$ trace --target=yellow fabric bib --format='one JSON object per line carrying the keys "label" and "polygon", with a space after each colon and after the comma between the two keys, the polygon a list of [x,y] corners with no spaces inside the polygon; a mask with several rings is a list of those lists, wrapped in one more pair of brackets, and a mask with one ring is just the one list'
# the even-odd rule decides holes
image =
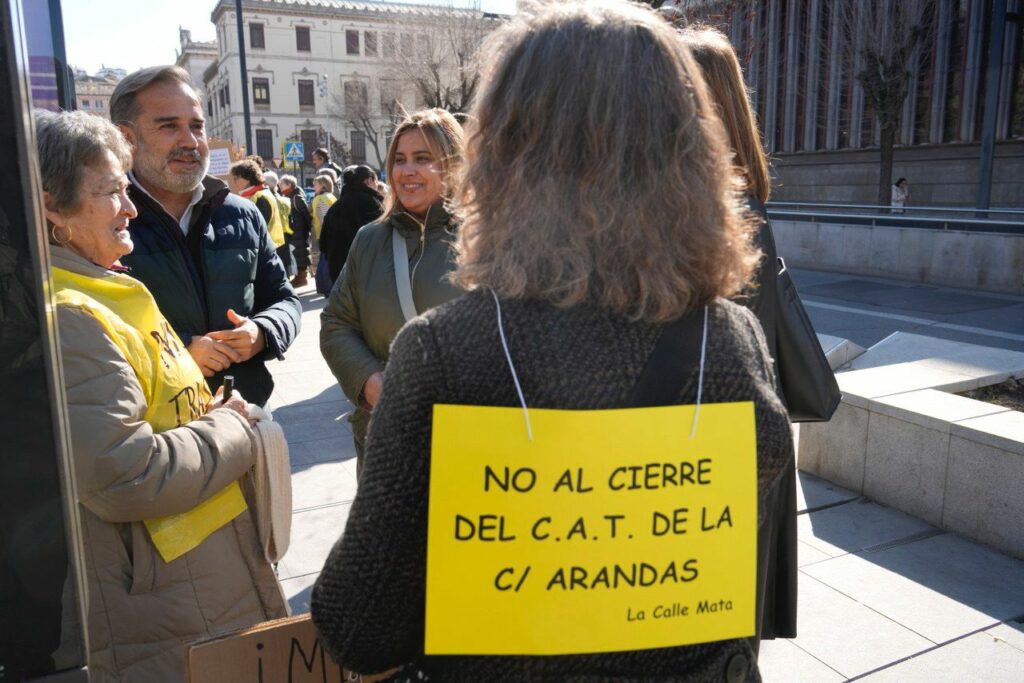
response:
{"label": "yellow fabric bib", "polygon": [[[181,426],[204,414],[212,398],[201,371],[157,306],[151,294],[143,283],[127,275],[110,273],[103,277],[93,277],[54,267],[52,271],[56,303],[85,310],[97,320],[134,370],[147,402],[144,418],[157,433]],[[190,511],[145,521],[154,544],[165,561],[169,562],[195,548],[212,533],[238,516],[247,507],[237,480]]]}
{"label": "yellow fabric bib", "polygon": [[285,229],[287,225],[287,214],[282,214],[281,206],[278,202],[276,197],[269,189],[263,189],[253,194],[250,198],[252,202],[256,202],[257,198],[264,197],[269,203],[271,207],[271,218],[268,224],[268,230],[270,238],[276,247],[281,247],[285,242]]}
{"label": "yellow fabric bib", "polygon": [[289,198],[279,195],[274,195],[283,219],[283,231],[285,235],[289,235],[293,234],[289,219],[291,211],[291,203]]}
{"label": "yellow fabric bib", "polygon": [[326,204],[328,208],[334,204],[337,199],[333,194],[327,193],[315,195],[311,205],[311,210],[314,226],[314,232],[316,239],[319,239],[322,228],[322,222],[319,216],[319,212],[321,205]]}

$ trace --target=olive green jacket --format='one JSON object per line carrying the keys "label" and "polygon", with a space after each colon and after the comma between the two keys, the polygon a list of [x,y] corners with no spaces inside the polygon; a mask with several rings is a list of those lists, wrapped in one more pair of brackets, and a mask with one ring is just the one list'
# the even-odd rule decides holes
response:
{"label": "olive green jacket", "polygon": [[395,280],[392,239],[396,230],[406,240],[414,304],[420,314],[460,295],[463,291],[448,281],[447,276],[454,268],[454,250],[455,230],[449,214],[437,205],[429,210],[425,228],[408,214],[402,214],[362,227],[356,235],[345,265],[333,287],[321,316],[320,344],[323,355],[347,397],[358,406],[366,407],[359,399],[363,385],[372,374],[384,370],[392,342],[405,321],[399,301]]}

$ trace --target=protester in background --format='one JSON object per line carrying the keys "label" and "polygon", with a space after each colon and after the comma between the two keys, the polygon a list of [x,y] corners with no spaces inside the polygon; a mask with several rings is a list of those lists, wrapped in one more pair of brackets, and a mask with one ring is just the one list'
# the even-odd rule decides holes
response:
{"label": "protester in background", "polygon": [[314,239],[317,246],[317,255],[322,251],[319,244],[322,231],[323,221],[329,209],[338,200],[334,194],[334,181],[330,174],[323,174],[315,177],[313,182],[315,193],[311,208],[314,230]]}
{"label": "protester in background", "polygon": [[291,201],[280,193],[278,175],[272,171],[263,170],[264,183],[277,203],[280,213],[283,218],[283,226],[284,244],[277,248],[277,252],[282,261],[288,276],[293,278],[297,275],[296,262],[294,256],[294,248],[292,244],[292,230],[290,218],[291,208]]}
{"label": "protester in background", "polygon": [[312,163],[318,174],[325,170],[331,170],[334,174],[334,180],[336,184],[342,176],[343,170],[338,164],[331,160],[329,151],[325,148],[319,148],[313,151],[311,158]]}
{"label": "protester in background", "polygon": [[[62,361],[88,585],[89,680],[96,681],[180,682],[185,679],[184,644],[288,615],[287,604],[273,569],[264,556],[250,510],[238,484],[258,459],[252,409],[238,393],[226,402],[209,394],[201,371],[159,309],[148,289],[117,262],[134,249],[128,223],[138,215],[128,193],[129,145],[109,121],[79,112],[58,114],[38,112],[36,122],[46,217],[51,239],[52,279],[60,336]],[[165,516],[186,514],[202,504],[221,517],[213,531],[200,532],[191,517],[178,518],[179,536],[197,535],[184,546],[171,550],[159,530]]]}
{"label": "protester in background", "polygon": [[900,177],[892,187],[891,204],[893,208],[892,213],[904,213],[904,206],[910,195],[909,191],[908,180],[904,177]]}
{"label": "protester in background", "polygon": [[[575,410],[632,407],[638,382],[660,338],[676,320],[707,320],[706,359],[699,342],[678,362],[689,368],[674,393],[673,404],[694,404],[701,376],[704,402],[753,401],[756,421],[758,498],[761,504],[792,461],[793,447],[786,413],[774,391],[771,362],[760,327],[750,311],[726,300],[746,287],[758,258],[745,208],[736,198],[727,141],[697,66],[676,33],[651,11],[623,1],[554,3],[512,18],[490,38],[470,122],[467,166],[459,184],[458,281],[471,292],[408,323],[394,341],[381,396],[370,427],[364,470],[345,530],[328,558],[312,593],[312,615],[326,650],[339,662],[357,671],[381,671],[410,662],[432,679],[474,681],[760,681],[751,643],[745,639],[636,651],[564,656],[429,656],[424,654],[424,610],[432,420],[434,405],[521,406],[517,385],[531,406]],[[345,271],[351,268],[366,229],[358,235]],[[391,184],[402,194],[401,174]],[[396,678],[416,680],[417,671]]]}
{"label": "protester in background", "polygon": [[287,277],[291,260],[285,232],[290,229],[288,225],[288,216],[278,198],[266,182],[266,173],[261,170],[255,161],[247,159],[236,163],[230,168],[228,184],[232,192],[253,202],[265,220],[270,238],[274,245],[278,257],[281,261]]}
{"label": "protester in background", "polygon": [[234,375],[236,386],[250,401],[263,406],[273,391],[273,380],[263,363],[272,358],[281,359],[301,328],[301,309],[259,211],[251,202],[232,195],[222,181],[206,175],[209,157],[202,106],[186,71],[173,65],[142,69],[121,80],[112,94],[109,109],[112,119],[133,146],[134,158],[129,194],[139,213],[129,225],[135,249],[124,260],[137,278],[143,281],[203,372],[211,389],[221,386],[223,373]]}
{"label": "protester in background", "polygon": [[[343,390],[357,408],[350,416],[357,454],[357,473],[361,471],[366,434],[371,414],[379,398],[392,340],[408,319],[457,297],[462,291],[446,279],[454,267],[453,243],[456,231],[444,201],[449,197],[451,174],[462,161],[463,130],[454,118],[445,110],[433,109],[415,112],[398,126],[388,151],[386,169],[392,192],[380,220],[359,230],[321,316],[321,350]],[[402,240],[408,264],[397,268],[392,244],[395,239]],[[398,288],[406,288],[411,300],[412,311],[402,305]]]}
{"label": "protester in background", "polygon": [[374,221],[382,215],[384,197],[376,191],[376,176],[371,168],[364,165],[348,167],[343,174],[343,185],[340,199],[329,209],[324,218],[320,241],[321,251],[328,261],[330,277],[332,282],[337,280],[356,234],[361,227]]}
{"label": "protester in background", "polygon": [[285,174],[281,176],[278,186],[283,196],[289,199],[291,206],[289,214],[289,220],[292,233],[289,240],[293,249],[296,265],[297,273],[291,281],[292,286],[296,288],[306,286],[308,282],[308,273],[310,265],[310,241],[312,226],[312,219],[309,206],[306,200],[305,193],[299,188],[297,179],[293,176]]}
{"label": "protester in background", "polygon": [[[759,226],[755,242],[763,254],[752,287],[738,300],[754,312],[762,326],[771,358],[776,358],[777,322],[776,318],[778,267],[776,245],[765,208],[771,189],[766,157],[737,56],[727,37],[716,29],[683,29],[683,39],[700,67],[716,110],[723,123],[732,155],[734,173],[742,180],[748,207],[757,214]],[[773,511],[759,530],[759,569],[758,584],[760,637],[770,639],[777,637],[796,638],[797,595],[796,462],[789,462],[777,488],[768,498],[768,504]]]}

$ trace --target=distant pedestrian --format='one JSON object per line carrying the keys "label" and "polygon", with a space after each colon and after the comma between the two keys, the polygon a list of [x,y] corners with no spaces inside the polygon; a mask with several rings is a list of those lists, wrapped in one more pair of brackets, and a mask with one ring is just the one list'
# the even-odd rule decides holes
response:
{"label": "distant pedestrian", "polygon": [[[372,412],[380,396],[391,343],[401,327],[413,317],[458,296],[462,291],[446,278],[454,268],[455,225],[445,205],[450,193],[452,175],[462,161],[464,134],[462,128],[447,110],[432,109],[413,113],[398,126],[388,151],[386,169],[392,191],[381,219],[359,230],[321,316],[321,351],[345,393],[357,408],[350,418],[358,458],[357,473],[361,470],[366,433]],[[395,253],[403,253],[405,262],[396,267]]]}
{"label": "distant pedestrian", "polygon": [[348,167],[343,174],[343,184],[340,198],[328,211],[324,219],[320,242],[322,254],[328,259],[330,277],[332,282],[337,280],[356,234],[361,227],[373,222],[382,214],[384,197],[377,191],[376,175],[370,167],[363,165]]}
{"label": "distant pedestrian", "polygon": [[277,198],[265,182],[266,176],[255,160],[247,159],[236,163],[230,167],[228,185],[234,193],[251,200],[260,212],[267,224],[268,232],[287,275],[288,265],[291,261],[289,248],[286,241],[287,216]]}
{"label": "distant pedestrian", "polygon": [[292,242],[292,229],[290,220],[291,206],[291,201],[280,193],[279,186],[279,178],[275,172],[264,170],[264,182],[267,188],[277,202],[283,221],[284,244],[277,248],[277,252],[290,278],[296,276],[297,271]]}
{"label": "distant pedestrian", "polygon": [[291,202],[291,210],[289,214],[289,221],[292,232],[290,239],[296,264],[296,273],[291,282],[293,287],[304,287],[308,282],[308,272],[311,264],[310,255],[310,241],[312,229],[312,218],[305,194],[298,186],[298,181],[295,176],[286,174],[281,176],[278,186],[283,196]]}
{"label": "distant pedestrian", "polygon": [[325,148],[319,148],[314,150],[311,156],[311,160],[314,167],[318,173],[325,169],[331,169],[336,175],[336,179],[341,177],[343,170],[338,164],[331,160],[329,151]]}
{"label": "distant pedestrian", "polygon": [[891,198],[892,213],[897,214],[903,214],[905,205],[910,195],[908,183],[906,177],[900,177],[892,187]]}
{"label": "distant pedestrian", "polygon": [[314,230],[314,238],[318,246],[316,253],[320,253],[319,243],[324,219],[329,209],[337,200],[334,191],[334,181],[330,174],[322,174],[315,177],[313,183],[315,194],[311,207]]}

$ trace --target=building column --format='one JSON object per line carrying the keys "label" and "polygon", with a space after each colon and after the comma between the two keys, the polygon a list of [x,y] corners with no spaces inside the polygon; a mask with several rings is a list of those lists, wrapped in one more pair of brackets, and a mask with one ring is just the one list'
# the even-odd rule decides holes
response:
{"label": "building column", "polygon": [[833,150],[838,149],[840,114],[842,67],[842,56],[841,3],[837,0],[830,0],[830,27],[828,56],[829,66],[825,145],[826,149]]}
{"label": "building column", "polygon": [[948,91],[947,82],[947,77],[949,69],[951,32],[953,18],[952,13],[951,0],[939,0],[938,5],[937,29],[935,40],[935,52],[932,73],[931,106],[928,141],[933,144],[939,144],[943,142],[945,115],[946,95]]}
{"label": "building column", "polygon": [[812,151],[816,148],[818,105],[818,95],[820,88],[819,71],[820,73],[821,39],[819,34],[821,26],[821,0],[811,0],[808,12],[807,35],[803,37],[806,41],[807,49],[805,84],[804,90],[805,96],[803,135],[803,150]]}
{"label": "building column", "polygon": [[797,112],[799,71],[798,67],[800,39],[799,32],[801,2],[789,2],[789,8],[787,19],[785,46],[786,54],[786,65],[784,87],[783,135],[783,151],[788,152],[795,151],[797,135]]}
{"label": "building column", "polygon": [[767,46],[768,50],[766,77],[767,82],[764,95],[765,99],[765,112],[764,133],[766,150],[770,153],[775,151],[775,132],[777,127],[778,109],[779,41],[780,37],[779,24],[780,3],[786,0],[768,0]]}
{"label": "building column", "polygon": [[976,136],[975,120],[977,116],[980,86],[984,75],[981,70],[984,48],[983,42],[985,26],[985,16],[987,3],[980,0],[971,0],[968,18],[968,34],[963,88],[961,100],[960,137],[962,141],[973,141]]}

